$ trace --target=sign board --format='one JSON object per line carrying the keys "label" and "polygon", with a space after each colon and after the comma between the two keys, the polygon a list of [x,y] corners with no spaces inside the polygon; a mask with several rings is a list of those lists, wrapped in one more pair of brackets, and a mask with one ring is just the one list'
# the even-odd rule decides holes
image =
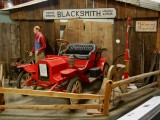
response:
{"label": "sign board", "polygon": [[136,32],[157,32],[157,21],[136,21]]}
{"label": "sign board", "polygon": [[115,18],[116,16],[116,10],[113,8],[98,8],[96,9],[73,9],[57,10],[44,10],[43,13],[43,18],[46,19],[64,19],[79,18]]}

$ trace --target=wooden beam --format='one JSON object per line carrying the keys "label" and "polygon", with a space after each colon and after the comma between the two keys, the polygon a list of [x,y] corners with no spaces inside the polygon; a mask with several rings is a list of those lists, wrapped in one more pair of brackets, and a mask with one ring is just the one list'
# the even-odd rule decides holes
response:
{"label": "wooden beam", "polygon": [[102,95],[84,94],[80,94],[70,93],[60,92],[50,91],[34,90],[26,90],[20,89],[4,88],[0,87],[0,93],[13,94],[20,94],[34,96],[40,96],[51,97],[64,98],[79,99],[93,99],[91,100],[95,99],[93,100],[98,99],[104,99],[104,96]]}
{"label": "wooden beam", "polygon": [[137,90],[131,92],[125,93],[114,98],[109,101],[111,102],[121,99],[130,95],[133,94],[137,93],[148,88],[154,87],[154,86],[158,85],[158,82],[155,82],[153,83],[140,88]]}
{"label": "wooden beam", "polygon": [[157,71],[146,73],[135,76],[128,78],[124,80],[119,80],[121,81],[115,82],[113,83],[112,88],[113,88],[126,84],[140,80],[150,76],[159,74],[160,72],[160,70],[157,70]]}
{"label": "wooden beam", "polygon": [[83,104],[71,105],[67,105],[63,104],[65,105],[0,105],[0,109],[27,109],[42,110],[56,110],[71,109],[102,109],[102,105],[98,104],[100,105],[88,104]]}

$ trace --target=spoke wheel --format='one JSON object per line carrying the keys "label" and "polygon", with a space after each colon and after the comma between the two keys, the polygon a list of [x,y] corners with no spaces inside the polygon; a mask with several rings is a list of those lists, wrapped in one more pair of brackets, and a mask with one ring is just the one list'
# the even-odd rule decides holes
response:
{"label": "spoke wheel", "polygon": [[[72,79],[71,79],[69,83],[67,88],[67,92],[72,93],[82,93],[82,85],[79,78],[74,78]],[[71,105],[76,104],[80,103],[79,102],[79,100],[77,99],[69,99],[69,101]]]}
{"label": "spoke wheel", "polygon": [[17,79],[17,88],[24,89],[28,89],[35,90],[36,88],[36,86],[33,86],[29,84],[27,84],[23,86],[22,85],[25,81],[31,78],[32,74],[30,73],[28,73],[24,71],[22,71],[19,75]]}

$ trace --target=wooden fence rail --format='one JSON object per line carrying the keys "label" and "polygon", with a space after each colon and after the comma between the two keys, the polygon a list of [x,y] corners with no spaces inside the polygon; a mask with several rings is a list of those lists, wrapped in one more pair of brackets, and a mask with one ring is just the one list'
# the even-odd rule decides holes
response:
{"label": "wooden fence rail", "polygon": [[42,110],[57,110],[72,109],[101,109],[104,107],[102,106],[104,105],[100,104],[95,105],[97,104],[81,104],[73,105],[69,105],[63,104],[65,105],[0,105],[0,109],[27,109]]}
{"label": "wooden fence rail", "polygon": [[146,73],[135,76],[127,78],[128,79],[118,81],[113,83],[112,88],[113,88],[124,85],[125,84],[126,84],[140,80],[150,76],[160,74],[160,70],[157,70],[157,71]]}
{"label": "wooden fence rail", "polygon": [[128,95],[141,91],[150,87],[152,87],[158,85],[159,82],[158,81],[151,84],[145,86],[137,90],[127,93],[125,93],[121,95],[111,99],[112,91],[114,88],[128,83],[137,81],[140,79],[154,75],[156,75],[160,73],[160,70],[157,70],[157,71],[146,73],[128,78],[128,79],[117,81],[119,82],[112,82],[112,80],[105,79],[103,80],[107,80],[103,83],[105,84],[104,91],[105,92],[101,95],[88,94],[82,93],[84,94],[69,93],[61,92],[49,91],[31,90],[14,89],[10,88],[4,88],[0,87],[0,93],[11,94],[20,94],[33,96],[37,96],[54,97],[62,98],[81,99],[87,99],[94,100],[98,99],[99,100],[104,101],[104,102],[97,104],[86,104],[68,105],[0,105],[0,109],[27,109],[46,110],[52,110],[73,109],[97,109],[102,110],[102,114],[105,115],[109,115],[109,108],[110,102],[112,102],[123,97],[125,97]]}
{"label": "wooden fence rail", "polygon": [[131,92],[125,93],[114,98],[109,101],[112,102],[116,100],[118,100],[125,97],[130,95],[144,90],[148,88],[154,87],[154,86],[158,85],[158,82],[155,82],[153,83],[140,88],[137,90]]}
{"label": "wooden fence rail", "polygon": [[[146,73],[131,77],[128,78],[124,80],[116,81],[118,82],[112,82],[114,83],[110,85],[110,88],[113,89],[119,86],[125,85],[131,83],[131,82],[135,82],[137,81],[153,75],[158,75],[160,74],[160,70],[157,70],[157,71]],[[112,102],[116,100],[118,100],[127,96],[131,95],[131,94],[139,92],[148,88],[154,87],[155,86],[159,86],[160,82],[160,79],[158,78],[157,82],[154,82],[148,85],[145,85],[145,86],[138,89],[134,91],[126,93],[124,93],[121,95],[117,96],[114,98],[110,99],[110,102]],[[109,107],[105,109],[108,109],[109,112]],[[112,91],[111,89],[110,91]]]}
{"label": "wooden fence rail", "polygon": [[104,99],[104,95],[100,95],[88,94],[84,94],[68,93],[62,92],[50,91],[34,90],[17,89],[8,88],[4,88],[0,87],[0,93],[11,94],[21,94],[33,96],[38,96],[51,97],[64,98],[79,99],[89,99],[93,100],[100,99]]}

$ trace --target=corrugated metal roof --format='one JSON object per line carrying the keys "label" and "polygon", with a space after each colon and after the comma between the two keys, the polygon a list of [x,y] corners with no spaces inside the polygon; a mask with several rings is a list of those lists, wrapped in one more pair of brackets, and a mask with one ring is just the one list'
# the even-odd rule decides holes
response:
{"label": "corrugated metal roof", "polygon": [[[144,8],[150,9],[158,11],[160,11],[160,3],[155,2],[156,1],[148,0],[115,0],[118,1],[128,3],[130,4]],[[6,9],[6,11],[9,10],[20,8],[36,4],[47,1],[49,0],[34,0],[29,2],[28,2],[14,6],[10,8],[6,8],[2,9],[1,10],[5,11]],[[158,1],[160,2],[160,0]]]}
{"label": "corrugated metal roof", "polygon": [[[118,1],[123,2],[138,6],[144,8],[150,9],[158,11],[160,11],[160,3],[154,1],[150,0],[115,0]],[[160,2],[160,0],[158,1]]]}
{"label": "corrugated metal roof", "polygon": [[49,0],[34,0],[29,2],[28,2],[14,6],[10,8],[5,8],[0,10],[5,11],[15,9],[24,7],[36,4],[47,1]]}

